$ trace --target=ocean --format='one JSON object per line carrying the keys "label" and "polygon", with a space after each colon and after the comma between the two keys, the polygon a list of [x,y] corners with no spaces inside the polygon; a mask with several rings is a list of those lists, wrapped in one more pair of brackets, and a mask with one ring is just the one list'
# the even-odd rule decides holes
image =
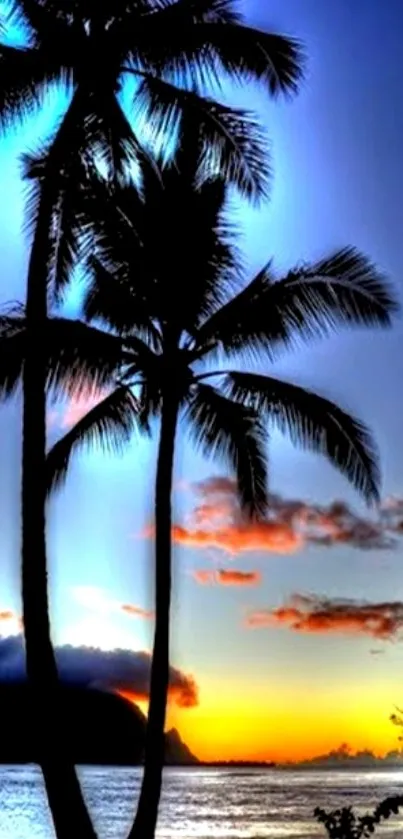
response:
{"label": "ocean", "polygon": [[[158,839],[261,839],[271,837],[275,839],[293,839],[326,834],[312,817],[314,806],[321,806],[328,810],[353,804],[363,813],[388,795],[403,794],[403,771],[326,771],[237,770],[192,768],[188,769],[167,769],[164,778],[164,790],[158,829]],[[39,769],[33,766],[2,766],[0,770],[0,839],[55,839]],[[100,839],[125,839],[134,808],[134,793],[139,791],[140,770],[130,768],[82,767],[79,771],[85,795]],[[388,833],[387,839],[393,839],[402,832],[403,815],[392,817],[379,831],[380,835]]]}

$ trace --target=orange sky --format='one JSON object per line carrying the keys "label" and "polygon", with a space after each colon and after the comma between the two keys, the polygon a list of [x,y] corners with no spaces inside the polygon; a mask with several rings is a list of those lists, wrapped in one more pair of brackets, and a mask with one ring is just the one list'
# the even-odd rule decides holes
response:
{"label": "orange sky", "polygon": [[[167,720],[167,728],[176,727],[189,748],[202,760],[273,760],[278,761],[299,760],[325,753],[338,747],[344,741],[355,751],[370,749],[379,756],[399,747],[397,730],[389,720],[389,714],[393,712],[397,694],[391,687],[375,686],[369,694],[349,684],[348,695],[342,685],[338,691],[327,691],[326,686],[315,692],[308,690],[295,692],[291,689],[270,692],[267,687],[263,688],[260,696],[247,696],[234,684],[226,687],[218,680],[202,687],[200,705],[189,709],[178,708],[174,703],[170,703]],[[136,700],[145,713],[148,707],[145,702]]]}

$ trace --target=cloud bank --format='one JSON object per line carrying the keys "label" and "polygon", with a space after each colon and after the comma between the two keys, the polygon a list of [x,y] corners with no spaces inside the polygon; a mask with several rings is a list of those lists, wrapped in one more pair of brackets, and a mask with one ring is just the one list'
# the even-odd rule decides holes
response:
{"label": "cloud bank", "polygon": [[[150,668],[151,658],[147,652],[118,649],[108,651],[93,647],[64,645],[57,647],[55,651],[60,677],[64,681],[87,687],[98,687],[126,693],[139,701],[148,699],[149,693]],[[25,662],[25,654],[22,635],[0,638],[0,682],[21,681],[26,677]],[[194,677],[176,668],[170,667],[170,676],[169,699],[180,707],[189,708],[198,705],[198,689]]]}
{"label": "cloud bank", "polygon": [[302,633],[325,634],[364,635],[379,640],[389,641],[402,639],[403,621],[403,602],[398,601],[371,603],[350,599],[332,599],[311,594],[293,594],[284,605],[273,609],[251,610],[246,617],[245,624],[248,628],[280,627],[284,626],[292,631]]}

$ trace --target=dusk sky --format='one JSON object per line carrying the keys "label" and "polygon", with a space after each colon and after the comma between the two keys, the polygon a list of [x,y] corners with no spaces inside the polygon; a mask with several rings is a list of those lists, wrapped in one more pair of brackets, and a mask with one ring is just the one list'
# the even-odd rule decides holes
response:
{"label": "dusk sky", "polygon": [[[346,741],[355,749],[369,747],[379,754],[398,746],[396,732],[387,717],[403,699],[403,545],[398,536],[403,514],[403,386],[403,329],[401,319],[390,332],[348,331],[279,359],[272,372],[322,392],[370,424],[381,451],[384,508],[380,525],[376,513],[368,513],[353,490],[323,459],[303,454],[273,433],[270,452],[270,490],[274,495],[272,525],[257,532],[236,532],[231,519],[231,484],[209,480],[228,475],[220,464],[202,461],[181,438],[178,448],[175,487],[175,569],[171,661],[177,670],[167,723],[177,726],[186,743],[201,758],[293,759],[324,752]],[[402,0],[243,0],[248,23],[300,37],[308,54],[308,75],[297,99],[269,103],[260,90],[227,91],[230,102],[256,109],[272,140],[274,179],[270,203],[257,211],[239,204],[236,212],[251,273],[272,257],[279,271],[343,245],[355,245],[380,265],[400,292],[403,279],[403,89],[401,59],[403,8]],[[49,552],[54,643],[101,648],[92,658],[102,660],[102,650],[149,651],[152,631],[152,509],[155,445],[137,440],[121,459],[96,452],[76,458],[66,484],[49,507]],[[2,302],[23,297],[27,255],[23,229],[24,192],[19,175],[19,155],[46,134],[64,102],[54,99],[45,115],[0,141],[0,261]],[[15,628],[6,611],[20,614],[19,561],[20,401],[0,410],[0,519],[1,525],[0,606],[4,637]],[[68,427],[80,406],[49,406],[50,439]],[[0,641],[0,678],[10,665],[7,641]],[[108,656],[119,684],[121,653]],[[73,314],[78,294],[74,292],[67,311]]]}

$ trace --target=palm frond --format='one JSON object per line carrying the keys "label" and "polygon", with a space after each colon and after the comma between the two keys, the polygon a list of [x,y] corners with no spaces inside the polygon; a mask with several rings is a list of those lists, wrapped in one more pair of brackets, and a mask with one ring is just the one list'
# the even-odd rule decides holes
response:
{"label": "palm frond", "polygon": [[304,75],[305,57],[301,43],[295,39],[272,33],[268,33],[237,23],[228,23],[224,26],[211,21],[196,28],[194,37],[199,39],[206,49],[215,55],[225,72],[233,79],[247,83],[255,81],[262,82],[272,97],[281,94],[293,94],[297,92]]}
{"label": "palm frond", "polygon": [[12,0],[11,5],[11,13],[10,18],[13,25],[28,31],[29,39],[32,44],[42,43],[44,38],[48,39],[49,41],[65,37],[67,33],[60,16],[60,4],[57,4],[59,9],[55,8],[55,4],[48,2],[41,2],[37,0]]}
{"label": "palm frond", "polygon": [[1,44],[0,49],[0,125],[2,129],[6,129],[13,125],[16,120],[23,121],[34,114],[43,103],[46,92],[52,84],[60,80],[60,68],[41,48],[24,49]]}
{"label": "palm frond", "polygon": [[98,126],[99,121],[88,96],[77,89],[68,109],[50,141],[33,153],[25,154],[22,159],[24,176],[28,183],[26,210],[26,226],[31,235],[36,228],[41,216],[43,222],[43,201],[46,193],[46,208],[49,226],[49,244],[47,258],[48,265],[47,272],[51,289],[58,302],[80,258],[84,256],[90,245],[90,232],[89,215],[87,211],[90,172],[95,164],[92,158],[103,141],[103,131]]}
{"label": "palm frond", "polygon": [[26,324],[25,305],[19,301],[15,300],[13,301],[9,301],[0,308],[0,337],[8,337],[25,330]]}
{"label": "palm frond", "polygon": [[137,286],[130,276],[123,273],[121,267],[107,266],[94,255],[88,259],[86,269],[87,285],[83,301],[83,315],[88,322],[99,321],[107,327],[122,336],[144,336],[152,349],[160,349],[160,334],[153,322],[152,313],[146,295],[142,295],[142,282]]}
{"label": "palm frond", "polygon": [[47,348],[49,370],[48,377],[48,388],[58,393],[63,392],[71,396],[76,396],[94,390],[101,390],[112,386],[123,370],[125,363],[135,364],[135,356],[124,348],[124,344],[120,338],[79,321],[58,317],[48,319],[44,340]]}
{"label": "palm frond", "polygon": [[0,345],[0,399],[7,399],[13,395],[21,383],[27,346],[25,329],[16,324],[15,330],[10,323],[2,322],[1,326]]}
{"label": "palm frond", "polygon": [[130,169],[135,161],[143,168],[149,168],[158,173],[157,163],[137,137],[135,132],[123,111],[114,93],[108,96],[103,92],[95,98],[94,107],[98,117],[100,131],[102,139],[99,145],[99,151],[107,167],[109,177],[116,177],[123,182],[130,178]]}
{"label": "palm frond", "polygon": [[48,453],[46,467],[48,492],[61,485],[65,480],[72,455],[78,450],[89,446],[100,445],[103,449],[113,452],[120,452],[125,444],[129,443],[133,432],[138,424],[139,404],[128,387],[121,386],[115,389],[90,410],[76,424],[63,438],[56,442]]}
{"label": "palm frond", "polygon": [[37,226],[41,196],[44,190],[48,195],[52,195],[53,211],[48,218],[53,240],[53,230],[61,196],[66,190],[66,180],[71,191],[75,185],[79,189],[90,161],[89,154],[99,140],[96,115],[88,110],[86,96],[77,89],[67,110],[49,140],[34,151],[24,153],[21,157],[22,173],[29,186],[26,208],[26,228],[32,233]]}
{"label": "palm frond", "polygon": [[126,47],[125,52],[130,70],[149,73],[160,78],[170,77],[182,87],[194,87],[200,91],[211,85],[220,87],[219,67],[215,56],[195,36],[196,27],[207,19],[205,14],[195,14],[195,5],[184,0],[174,3],[156,3],[152,13],[139,16],[133,16],[132,20],[122,20],[119,36]]}
{"label": "palm frond", "polygon": [[219,457],[224,459],[236,474],[240,503],[244,512],[251,517],[263,517],[267,508],[267,472],[265,447],[266,436],[257,414],[253,409],[237,403],[225,397],[212,387],[205,384],[199,384],[193,391],[188,403],[185,416],[188,422],[191,435],[195,442],[207,456]]}
{"label": "palm frond", "polygon": [[[47,388],[59,396],[65,394],[74,397],[79,397],[84,393],[111,387],[121,373],[123,375],[128,364],[134,370],[141,346],[141,342],[126,347],[120,338],[81,322],[59,317],[48,318],[43,338],[44,345],[46,349],[47,377]],[[26,320],[24,315],[18,313],[14,315],[6,313],[0,317],[0,397],[6,398],[13,394],[20,382],[24,365],[26,349]]]}
{"label": "palm frond", "polygon": [[80,261],[80,257],[84,250],[85,243],[90,244],[86,232],[82,210],[81,184],[72,179],[66,179],[63,192],[60,196],[58,204],[58,209],[55,220],[53,264],[53,283],[56,301],[59,301],[71,280],[75,269]]}
{"label": "palm frond", "polygon": [[277,312],[273,312],[266,304],[267,290],[271,287],[273,282],[270,263],[254,277],[246,287],[229,299],[227,293],[226,300],[221,305],[212,310],[209,317],[199,325],[195,338],[197,344],[201,351],[205,348],[211,355],[218,354],[229,356],[239,353],[246,353],[252,356],[263,352],[271,356],[275,342],[281,340],[286,341],[287,335],[282,318],[282,312],[276,317]]}
{"label": "palm frond", "polygon": [[[161,25],[165,27],[175,28],[179,26],[211,22],[212,23],[237,23],[240,19],[240,15],[236,11],[234,5],[234,0],[151,0],[151,6],[150,11],[154,12],[159,12],[158,18]],[[160,15],[162,11],[165,15]]]}
{"label": "palm frond", "polygon": [[[299,265],[273,287],[273,298],[279,297],[278,308],[288,301],[288,311],[290,312],[293,295],[298,309],[307,315],[312,323],[326,324],[331,328],[340,323],[368,326],[390,326],[392,317],[399,309],[396,295],[391,287],[385,274],[365,255],[353,247],[346,247],[332,253],[315,263]],[[299,324],[299,318],[295,312],[294,317]]]}
{"label": "palm frond", "polygon": [[144,203],[135,186],[108,182],[95,171],[91,171],[86,179],[85,200],[86,221],[90,226],[94,254],[106,265],[116,273],[121,265],[120,274],[130,273],[131,268],[140,258],[140,254],[144,244],[145,223],[145,210]]}
{"label": "palm frond", "polygon": [[252,115],[248,111],[235,110],[200,95],[194,91],[184,90],[167,81],[150,75],[142,81],[136,96],[136,101],[140,114],[146,122],[154,142],[158,144],[161,138],[176,136],[180,142],[181,123],[184,114],[199,125],[203,142],[200,163],[201,179],[220,176],[226,181],[236,186],[242,195],[253,201],[257,201],[267,196],[270,182],[270,167],[268,145],[264,134]]}
{"label": "palm frond", "polygon": [[385,276],[369,259],[354,248],[348,247],[332,253],[327,257],[315,263],[300,266],[289,272],[283,279],[276,281],[268,264],[241,292],[218,311],[200,328],[199,337],[201,346],[206,341],[227,355],[244,351],[273,353],[277,344],[292,345],[297,338],[308,339],[325,336],[340,325],[351,326],[389,326],[393,315],[398,311],[397,299]]}
{"label": "palm frond", "polygon": [[278,427],[280,431],[290,437],[293,444],[326,456],[330,461],[369,502],[379,500],[380,475],[378,457],[372,436],[366,426],[329,400],[302,387],[267,376],[236,372],[226,374],[224,387],[230,398],[254,410],[261,418],[265,413],[269,421]]}
{"label": "palm frond", "polygon": [[[107,185],[96,187],[89,212],[92,216],[91,240],[94,244],[95,253],[87,262],[88,283],[84,304],[86,319],[99,318],[111,328],[125,335],[132,324],[132,332],[146,335],[156,349],[160,339],[152,323],[156,317],[162,321],[176,319],[181,328],[189,331],[223,301],[224,281],[231,282],[236,275],[239,259],[234,243],[234,231],[225,219],[225,185],[218,179],[207,181],[197,189],[172,164],[163,171],[163,189],[154,178],[144,178],[144,200],[140,200],[135,186],[120,186],[111,191]],[[194,258],[189,266],[189,251]],[[179,298],[182,306],[176,305]]]}
{"label": "palm frond", "polygon": [[[129,54],[134,66],[160,76],[170,76],[181,86],[190,87],[195,85],[199,88],[211,84],[220,86],[224,70],[234,80],[263,82],[270,95],[295,93],[303,76],[305,60],[301,43],[295,39],[271,33],[266,33],[243,25],[241,16],[230,2],[204,2],[200,0],[179,0],[173,3],[158,3],[154,14],[146,16],[139,22],[134,20],[126,35],[136,27],[136,39],[127,40]],[[137,44],[137,49],[133,49],[133,43]]]}
{"label": "palm frond", "polygon": [[157,378],[149,375],[142,380],[139,389],[139,403],[141,407],[139,414],[139,419],[140,427],[148,431],[152,420],[160,416],[162,407],[162,398],[160,384]]}

